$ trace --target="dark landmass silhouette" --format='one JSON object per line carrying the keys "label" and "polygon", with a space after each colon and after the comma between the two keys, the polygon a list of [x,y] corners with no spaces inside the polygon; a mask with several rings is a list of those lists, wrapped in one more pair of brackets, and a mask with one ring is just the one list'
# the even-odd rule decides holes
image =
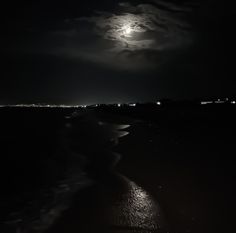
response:
{"label": "dark landmass silhouette", "polygon": [[152,103],[129,105],[102,105],[83,108],[13,107],[0,107],[1,145],[0,177],[1,181],[0,216],[0,232],[6,233],[17,232],[31,233],[52,232],[111,232],[172,232],[176,233],[189,232],[193,233],[202,232],[232,232],[234,225],[235,192],[234,188],[235,172],[235,142],[236,116],[235,105],[231,100],[224,103],[207,104],[199,102],[174,102],[167,100],[160,103]]}

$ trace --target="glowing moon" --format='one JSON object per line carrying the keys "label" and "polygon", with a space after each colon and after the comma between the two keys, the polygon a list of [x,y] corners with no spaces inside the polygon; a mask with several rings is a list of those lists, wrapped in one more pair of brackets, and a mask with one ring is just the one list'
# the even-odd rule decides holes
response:
{"label": "glowing moon", "polygon": [[111,15],[110,18],[104,17],[94,17],[92,20],[96,22],[96,26],[101,30],[101,35],[106,39],[114,42],[114,48],[110,49],[110,51],[120,51],[124,49],[135,50],[139,49],[150,48],[152,43],[154,43],[154,38],[146,39],[147,38],[142,39],[142,35],[146,32],[155,30],[155,26],[153,22],[146,16],[127,13],[120,15]]}
{"label": "glowing moon", "polygon": [[127,37],[131,37],[132,29],[130,25],[124,25],[122,29],[123,33],[123,36]]}
{"label": "glowing moon", "polygon": [[132,31],[130,27],[127,27],[125,30],[125,34],[129,35],[131,32]]}

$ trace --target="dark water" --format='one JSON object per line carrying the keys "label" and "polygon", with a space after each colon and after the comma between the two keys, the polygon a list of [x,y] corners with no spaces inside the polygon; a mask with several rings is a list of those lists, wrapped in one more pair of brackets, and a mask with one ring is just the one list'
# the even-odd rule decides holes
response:
{"label": "dark water", "polygon": [[33,109],[7,109],[1,110],[1,152],[1,232],[33,232],[146,232],[233,232],[234,226],[233,221],[235,201],[234,196],[235,164],[234,159],[235,145],[234,136],[235,128],[235,111],[231,108],[218,109],[186,108],[168,108],[157,111],[149,108],[143,109],[127,110],[113,109],[74,113],[74,109],[37,110]]}
{"label": "dark water", "polygon": [[161,230],[164,226],[161,211],[158,204],[154,198],[139,186],[130,180],[118,174],[104,174],[105,176],[98,179],[95,185],[93,185],[89,188],[82,191],[75,195],[70,208],[66,211],[65,211],[48,232],[121,232],[125,231],[152,232],[162,232]]}

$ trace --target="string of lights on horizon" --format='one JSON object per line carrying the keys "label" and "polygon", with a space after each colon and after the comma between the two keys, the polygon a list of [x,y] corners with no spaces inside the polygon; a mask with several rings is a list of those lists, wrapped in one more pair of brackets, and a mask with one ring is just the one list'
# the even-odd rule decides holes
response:
{"label": "string of lights on horizon", "polygon": [[[51,104],[42,104],[38,103],[40,104],[14,104],[4,105],[0,105],[0,108],[8,107],[27,108],[87,108],[91,107],[90,108],[105,106],[116,107],[136,107],[140,104],[141,105],[145,105],[145,103],[121,103],[105,104],[101,104],[81,105],[67,105],[61,104],[63,105]],[[228,98],[224,98],[226,99],[209,100],[200,102],[200,105],[219,104],[230,104],[234,105],[236,104],[236,100],[231,100]],[[153,103],[151,104],[155,104],[158,106],[164,105],[163,104],[163,102],[159,101]]]}

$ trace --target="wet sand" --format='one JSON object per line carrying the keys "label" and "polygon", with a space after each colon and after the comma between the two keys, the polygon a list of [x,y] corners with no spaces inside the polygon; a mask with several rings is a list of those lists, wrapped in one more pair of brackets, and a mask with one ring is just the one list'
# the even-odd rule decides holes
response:
{"label": "wet sand", "polygon": [[[30,199],[36,202],[35,212],[40,211],[42,198],[34,194],[43,187],[47,190],[58,185],[58,181],[63,180],[64,189],[73,189],[65,175],[76,176],[81,182],[81,188],[77,188],[62,200],[69,199],[69,204],[60,213],[52,226],[47,232],[124,232],[167,232],[180,233],[185,232],[194,233],[233,232],[234,226],[234,221],[235,192],[234,188],[235,172],[235,162],[234,158],[235,146],[234,136],[235,128],[235,111],[231,109],[209,109],[191,108],[155,110],[151,109],[122,110],[112,109],[96,111],[96,118],[125,125],[131,125],[117,130],[128,130],[129,134],[119,139],[119,145],[114,139],[111,144],[102,144],[111,136],[116,138],[116,134],[103,130],[103,136],[99,138],[99,143],[91,144],[91,129],[87,135],[79,133],[62,140],[58,135],[66,136],[61,130],[68,122],[64,121],[64,116],[72,113],[58,112],[48,113],[32,118],[31,114],[24,112],[22,118],[25,123],[20,122],[19,112],[17,125],[22,124],[13,136],[10,132],[10,128],[5,124],[3,129],[9,134],[2,134],[2,139],[12,146],[7,155],[12,155],[11,159],[3,159],[6,169],[2,166],[2,176],[3,184],[5,205],[2,201],[0,205],[6,208],[0,213],[5,219],[8,212],[23,208]],[[21,232],[27,232],[26,222],[2,228],[4,233],[13,232],[17,229]],[[79,137],[88,138],[78,148],[75,139]],[[15,201],[15,195],[25,197],[26,201]],[[24,142],[28,142],[29,148],[15,146]],[[37,215],[30,211],[31,219],[38,219]],[[43,198],[47,205],[53,200],[49,198]],[[121,153],[121,158],[114,155],[111,151]],[[31,229],[28,233],[43,232]],[[19,159],[19,154],[24,152],[26,154]],[[23,215],[18,215],[17,219],[24,219]],[[4,174],[8,174],[9,179],[3,178]],[[40,149],[41,150],[35,151],[36,144]],[[88,127],[83,124],[85,133]],[[73,129],[82,129],[79,125]],[[21,129],[27,130],[21,135]],[[51,211],[56,208],[52,204]],[[6,203],[12,201],[12,206]],[[34,126],[39,121],[40,125]],[[33,120],[29,125],[29,119]],[[48,153],[50,147],[52,152]],[[76,155],[80,151],[81,155]]]}
{"label": "wet sand", "polygon": [[97,179],[95,184],[88,188],[77,193],[74,197],[70,206],[55,223],[47,233],[52,233],[56,232],[60,233],[65,232],[83,232],[87,233],[94,232],[166,232],[164,230],[165,226],[163,222],[161,211],[158,204],[154,198],[144,190],[133,182],[125,177],[114,173],[109,174],[105,173]]}

